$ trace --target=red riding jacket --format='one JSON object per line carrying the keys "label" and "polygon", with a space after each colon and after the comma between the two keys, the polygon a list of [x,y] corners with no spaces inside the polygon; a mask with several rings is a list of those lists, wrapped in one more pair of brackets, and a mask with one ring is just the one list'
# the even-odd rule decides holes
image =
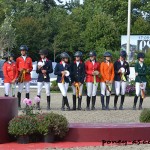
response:
{"label": "red riding jacket", "polygon": [[22,69],[29,70],[29,72],[26,72],[25,77],[25,81],[28,81],[26,82],[31,81],[31,77],[30,72],[31,72],[33,68],[32,63],[32,59],[31,58],[27,56],[25,60],[24,61],[23,56],[22,58],[21,56],[17,58],[16,63],[18,71],[21,71]]}
{"label": "red riding jacket", "polygon": [[7,62],[5,62],[3,66],[4,81],[4,83],[10,83],[13,81],[11,80],[17,79],[18,73],[17,67],[15,62],[12,62],[11,64]]}
{"label": "red riding jacket", "polygon": [[[95,71],[99,71],[100,65],[100,63],[95,61],[94,66],[93,64],[89,59],[87,62],[86,60],[85,66],[86,78],[86,82],[94,82],[94,76],[91,74]],[[100,82],[100,79],[98,74],[96,77],[96,82]]]}

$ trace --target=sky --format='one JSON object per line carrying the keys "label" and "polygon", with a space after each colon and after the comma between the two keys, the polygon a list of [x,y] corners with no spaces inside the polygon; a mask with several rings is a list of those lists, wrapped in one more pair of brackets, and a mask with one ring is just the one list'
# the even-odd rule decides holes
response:
{"label": "sky", "polygon": [[[69,0],[62,0],[64,4],[65,3],[71,1]],[[81,5],[83,2],[83,0],[80,0]]]}

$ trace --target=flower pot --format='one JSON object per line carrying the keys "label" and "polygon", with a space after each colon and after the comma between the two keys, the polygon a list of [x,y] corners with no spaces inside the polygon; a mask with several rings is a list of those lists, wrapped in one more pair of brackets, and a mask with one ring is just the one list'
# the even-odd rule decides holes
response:
{"label": "flower pot", "polygon": [[17,140],[17,142],[21,144],[25,144],[29,143],[29,136],[27,135],[23,135],[25,136],[19,136]]}
{"label": "flower pot", "polygon": [[52,133],[48,133],[50,134],[44,135],[44,142],[47,143],[53,143],[55,140],[54,134]]}

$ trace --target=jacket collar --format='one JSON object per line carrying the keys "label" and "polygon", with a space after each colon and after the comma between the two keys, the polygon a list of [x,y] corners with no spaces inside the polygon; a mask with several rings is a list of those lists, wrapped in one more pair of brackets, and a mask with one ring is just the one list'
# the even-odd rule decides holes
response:
{"label": "jacket collar", "polygon": [[[79,62],[80,63],[82,63],[81,59]],[[76,61],[75,59],[74,63],[78,62]]]}
{"label": "jacket collar", "polygon": [[[46,58],[46,62],[49,61],[46,57],[45,60]],[[42,62],[42,59],[39,60]]]}
{"label": "jacket collar", "polygon": [[[90,59],[88,60],[91,62],[92,62]],[[96,60],[95,58],[95,62],[98,62]]]}

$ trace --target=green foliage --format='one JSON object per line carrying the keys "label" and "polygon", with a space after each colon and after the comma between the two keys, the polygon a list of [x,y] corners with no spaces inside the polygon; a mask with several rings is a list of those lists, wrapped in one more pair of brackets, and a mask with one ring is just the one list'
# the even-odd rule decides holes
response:
{"label": "green foliage", "polygon": [[30,116],[18,116],[14,118],[9,122],[8,131],[9,133],[15,136],[30,135],[36,132],[37,127],[37,123],[35,118]]}
{"label": "green foliage", "polygon": [[[95,50],[100,57],[104,51],[110,50],[115,52],[120,50],[120,38],[122,34],[126,34],[127,26],[127,13],[128,1],[120,0],[93,0],[85,0],[83,5],[79,4],[79,0],[71,1],[65,4],[57,5],[55,0],[23,0],[19,1],[13,0],[0,0],[0,29],[5,22],[7,17],[7,16],[12,19],[11,26],[12,24],[11,36],[11,43],[14,43],[6,46],[0,45],[0,48],[7,49],[12,47],[16,57],[21,54],[19,54],[18,47],[22,44],[26,44],[29,48],[29,55],[34,59],[32,60],[37,60],[39,56],[37,54],[38,50],[43,48],[47,48],[50,54],[49,56],[52,61],[55,51],[56,56],[62,52],[66,51],[72,56],[74,52],[78,50],[82,51],[84,55],[84,59],[88,58],[87,57],[87,53],[91,50]],[[150,22],[149,5],[148,0],[141,1],[137,0],[132,0],[132,9],[131,34],[146,34],[149,29],[150,25],[149,20]],[[2,33],[6,33],[5,30],[1,30]],[[2,39],[6,35],[1,34]],[[56,0],[60,4],[61,0]],[[144,15],[143,17],[142,12]]]}
{"label": "green foliage", "polygon": [[145,109],[141,112],[140,116],[139,120],[140,118],[140,122],[149,123],[150,121],[150,109]]}
{"label": "green foliage", "polygon": [[12,18],[8,16],[7,15],[3,23],[0,28],[0,47],[6,50],[11,51],[13,47],[14,47],[16,43],[15,30],[12,26]]}
{"label": "green foliage", "polygon": [[51,113],[47,113],[38,115],[37,118],[37,129],[40,134],[45,135],[52,133],[56,136],[62,138],[65,136],[68,131],[68,122],[66,118],[62,115],[56,114],[52,112]]}

